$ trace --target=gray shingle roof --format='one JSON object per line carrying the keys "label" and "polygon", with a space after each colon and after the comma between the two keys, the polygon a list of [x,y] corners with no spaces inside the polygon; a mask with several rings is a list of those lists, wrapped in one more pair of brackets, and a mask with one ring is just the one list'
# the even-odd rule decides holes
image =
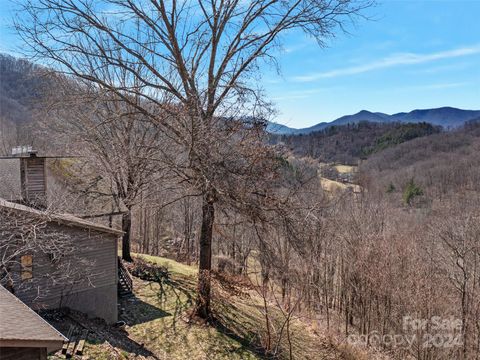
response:
{"label": "gray shingle roof", "polygon": [[60,348],[66,339],[65,337],[15,296],[5,289],[4,287],[0,286],[0,343],[15,342],[21,345],[22,340],[30,344],[38,342],[38,346],[43,342],[48,343],[48,346],[52,346],[52,342]]}
{"label": "gray shingle roof", "polygon": [[109,233],[120,236],[123,235],[123,231],[115,229],[99,224],[79,218],[70,214],[59,214],[53,213],[46,211],[41,211],[30,207],[0,199],[0,208],[4,208],[9,210],[16,211],[29,214],[30,215],[44,218],[49,222],[55,222],[67,225],[95,230],[102,232]]}

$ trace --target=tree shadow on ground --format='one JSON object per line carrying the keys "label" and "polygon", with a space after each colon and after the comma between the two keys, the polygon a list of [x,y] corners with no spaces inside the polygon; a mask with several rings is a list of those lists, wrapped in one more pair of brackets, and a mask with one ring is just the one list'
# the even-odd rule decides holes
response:
{"label": "tree shadow on ground", "polygon": [[146,302],[135,296],[122,300],[121,301],[120,320],[123,320],[128,326],[132,326],[149,322],[154,320],[172,315],[171,313],[167,312],[160,308],[152,305]]}
{"label": "tree shadow on ground", "polygon": [[269,359],[272,357],[267,355],[265,349],[261,343],[259,323],[259,319],[255,317],[252,313],[249,313],[237,306],[231,301],[216,293],[213,300],[213,319],[210,324],[219,332],[240,344],[242,347],[243,351],[248,351],[254,354],[261,359]]}
{"label": "tree shadow on ground", "polygon": [[[169,326],[175,332],[179,320],[184,320],[186,323],[195,324],[190,322],[191,310],[195,303],[196,285],[196,281],[190,277],[177,276],[173,280],[172,276],[163,278],[158,281],[150,281],[142,285],[140,289],[142,299],[158,306],[167,316],[171,316]],[[242,312],[241,317],[234,316],[242,311],[234,305],[226,301],[215,299],[216,309],[219,310],[219,316],[212,320],[210,326],[226,337],[238,344],[238,346],[226,346],[227,343],[221,341],[216,343],[215,336],[209,339],[210,346],[214,346],[223,347],[224,351],[236,356],[246,353],[251,353],[262,359],[269,359],[265,354],[264,349],[259,345],[259,340],[258,336],[253,329],[255,329],[255,320],[253,316]],[[187,346],[187,338],[182,346]],[[138,307],[132,310],[138,313]],[[221,309],[229,310],[223,312]],[[248,330],[251,327],[252,331]]]}
{"label": "tree shadow on ground", "polygon": [[[91,344],[106,344],[115,348],[123,350],[136,356],[142,356],[151,359],[158,359],[156,355],[141,344],[130,338],[126,332],[120,329],[111,327],[102,332],[90,333],[88,337],[87,342]],[[117,352],[116,350],[113,351]]]}
{"label": "tree shadow on ground", "polygon": [[[147,292],[142,295],[145,297],[150,297],[153,303],[157,304],[163,310],[167,316],[172,316],[172,327],[175,328],[178,320],[194,303],[194,295],[195,283],[188,278],[183,278],[179,278],[174,280],[170,278],[167,278],[157,282],[151,282],[147,285],[150,287]],[[164,311],[168,308],[168,312]]]}
{"label": "tree shadow on ground", "polygon": [[257,334],[252,331],[245,330],[243,333],[238,334],[238,327],[233,328],[228,325],[236,322],[234,318],[225,316],[221,319],[215,318],[217,319],[212,320],[211,325],[216,328],[216,330],[233,340],[240,344],[242,346],[236,351],[240,353],[246,351],[250,352],[254,354],[258,357],[262,359],[270,359],[271,357],[267,356],[263,347],[259,344],[259,340]]}
{"label": "tree shadow on ground", "polygon": [[[137,295],[140,299],[134,300],[125,305],[126,321],[128,325],[139,324],[164,317],[168,317],[168,321],[149,325],[148,329],[162,328],[164,332],[171,333],[175,341],[181,342],[183,347],[190,347],[193,342],[192,355],[200,346],[208,355],[208,351],[219,351],[226,356],[230,355],[237,357],[250,354],[261,359],[269,359],[272,357],[266,356],[258,334],[258,319],[235,305],[227,299],[222,297],[212,299],[217,315],[210,323],[209,327],[217,331],[218,335],[212,334],[206,343],[199,345],[206,340],[201,336],[197,337],[199,333],[204,334],[203,330],[199,332],[197,326],[203,327],[205,323],[192,322],[192,310],[195,303],[197,281],[194,277],[176,273],[172,276],[168,271],[159,272],[154,269],[148,268],[149,272],[145,271],[134,277],[134,285]],[[226,292],[237,294],[237,289],[228,288]],[[172,344],[167,339],[164,345],[167,350]],[[139,317],[139,313],[145,315]],[[152,278],[151,274],[157,275]],[[154,350],[155,346],[150,348]],[[180,325],[181,321],[185,322]]]}

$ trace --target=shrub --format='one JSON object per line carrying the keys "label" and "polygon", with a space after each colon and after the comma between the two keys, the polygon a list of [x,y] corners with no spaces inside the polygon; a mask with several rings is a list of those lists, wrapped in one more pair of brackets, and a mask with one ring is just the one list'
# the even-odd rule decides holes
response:
{"label": "shrub", "polygon": [[148,281],[160,282],[165,279],[169,280],[169,273],[167,268],[162,266],[147,262],[140,258],[136,258],[134,263],[130,263],[126,264],[127,268],[132,275],[137,277],[143,280]]}
{"label": "shrub", "polygon": [[411,178],[409,182],[407,184],[405,189],[403,193],[403,200],[406,205],[411,205],[412,200],[416,197],[419,196],[423,195],[423,191],[420,187],[416,185],[413,178]]}
{"label": "shrub", "polygon": [[393,193],[396,189],[396,188],[393,183],[390,183],[388,187],[387,188],[386,193]]}

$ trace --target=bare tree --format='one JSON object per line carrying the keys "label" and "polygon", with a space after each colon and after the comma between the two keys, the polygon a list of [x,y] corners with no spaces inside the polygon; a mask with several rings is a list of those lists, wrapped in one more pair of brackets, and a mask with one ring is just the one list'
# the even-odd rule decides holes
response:
{"label": "bare tree", "polygon": [[479,302],[478,298],[479,288],[479,282],[478,267],[480,252],[479,240],[480,236],[480,214],[477,203],[478,199],[473,200],[465,199],[460,203],[450,201],[442,210],[449,214],[440,220],[434,219],[429,229],[436,240],[432,256],[441,273],[448,274],[448,279],[457,296],[462,324],[461,334],[463,339],[462,358],[467,359],[470,353],[478,352],[478,341],[475,327],[478,323],[478,310]]}
{"label": "bare tree", "polygon": [[[49,120],[47,125],[53,134],[60,135],[63,142],[71,145],[69,150],[82,157],[78,159],[82,164],[79,168],[77,177],[82,184],[75,186],[86,196],[107,200],[114,206],[106,215],[121,214],[123,235],[122,244],[122,258],[127,261],[132,261],[130,250],[130,241],[132,234],[132,209],[137,203],[141,194],[156,181],[159,181],[162,174],[161,168],[155,161],[163,152],[162,133],[134,107],[124,100],[100,87],[84,86],[66,78],[56,76],[56,88],[51,89],[51,94],[44,97]],[[116,78],[125,84],[126,78],[124,72],[122,77]]]}
{"label": "bare tree", "polygon": [[[33,288],[39,298],[48,295],[49,289],[44,283],[59,284],[63,287],[67,288],[78,283],[87,282],[92,274],[93,264],[91,260],[76,257],[80,245],[72,238],[71,234],[58,227],[48,225],[54,218],[53,207],[41,212],[34,210],[26,212],[22,210],[22,205],[1,204],[0,211],[0,283],[11,290],[29,291]],[[22,263],[22,259],[36,257],[38,256],[47,260],[35,262],[35,272],[37,276],[33,277],[33,269],[32,265]],[[44,270],[37,269],[44,266]]]}
{"label": "bare tree", "polygon": [[[178,146],[180,154],[186,158],[174,167],[181,178],[191,186],[202,199],[202,222],[200,234],[199,295],[196,313],[204,318],[209,316],[211,249],[215,206],[224,194],[219,185],[219,172],[231,179],[238,174],[220,171],[228,160],[222,159],[226,147],[212,146],[218,141],[235,143],[236,136],[232,129],[221,132],[227,118],[264,117],[265,104],[255,75],[261,60],[275,61],[275,50],[281,43],[280,35],[295,29],[302,30],[322,43],[373,3],[369,0],[298,0],[288,1],[262,0],[242,1],[238,0],[182,1],[151,0],[146,2],[127,0],[82,1],[64,0],[50,0],[34,1],[26,0],[15,26],[35,56],[52,61],[59,70],[110,90],[153,121],[172,142]],[[105,72],[116,74],[116,70],[126,71],[133,79],[125,85],[119,86],[115,78],[105,77]],[[181,114],[172,120],[157,116],[159,110]],[[131,100],[133,94],[141,98],[140,102]],[[240,148],[230,145],[231,150]]]}

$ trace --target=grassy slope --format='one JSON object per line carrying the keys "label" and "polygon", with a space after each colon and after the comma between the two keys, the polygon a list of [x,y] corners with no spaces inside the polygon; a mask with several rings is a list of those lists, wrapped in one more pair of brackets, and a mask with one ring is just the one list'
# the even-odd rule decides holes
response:
{"label": "grassy slope", "polygon": [[355,192],[360,192],[361,190],[360,186],[358,185],[352,184],[348,184],[333,180],[328,179],[323,177],[320,178],[320,183],[324,191],[331,192],[329,193],[334,193],[346,190],[347,189],[351,189]]}
{"label": "grassy slope", "polygon": [[356,171],[357,167],[355,166],[346,165],[339,164],[334,166],[334,167],[338,172],[339,173],[344,174],[353,173]]}
{"label": "grassy slope", "polygon": [[[215,326],[211,326],[190,322],[187,313],[194,303],[196,270],[192,267],[164,258],[143,256],[144,260],[167,266],[171,275],[160,284],[134,279],[136,297],[124,305],[125,311],[122,317],[127,322],[126,333],[122,333],[123,339],[115,338],[119,332],[107,330],[109,336],[91,336],[86,347],[86,355],[93,359],[129,359],[139,355],[144,359],[263,359],[260,343],[259,334],[265,334],[265,324],[262,306],[262,299],[254,290],[239,286],[235,283],[214,280],[214,295],[213,308],[219,323]],[[337,359],[350,358],[327,340],[317,336],[298,320],[292,322],[291,340],[294,359]],[[268,308],[274,323],[279,329],[283,318],[279,309],[272,307]],[[284,354],[278,358],[288,358],[287,339],[285,335],[282,339],[279,352]]]}

